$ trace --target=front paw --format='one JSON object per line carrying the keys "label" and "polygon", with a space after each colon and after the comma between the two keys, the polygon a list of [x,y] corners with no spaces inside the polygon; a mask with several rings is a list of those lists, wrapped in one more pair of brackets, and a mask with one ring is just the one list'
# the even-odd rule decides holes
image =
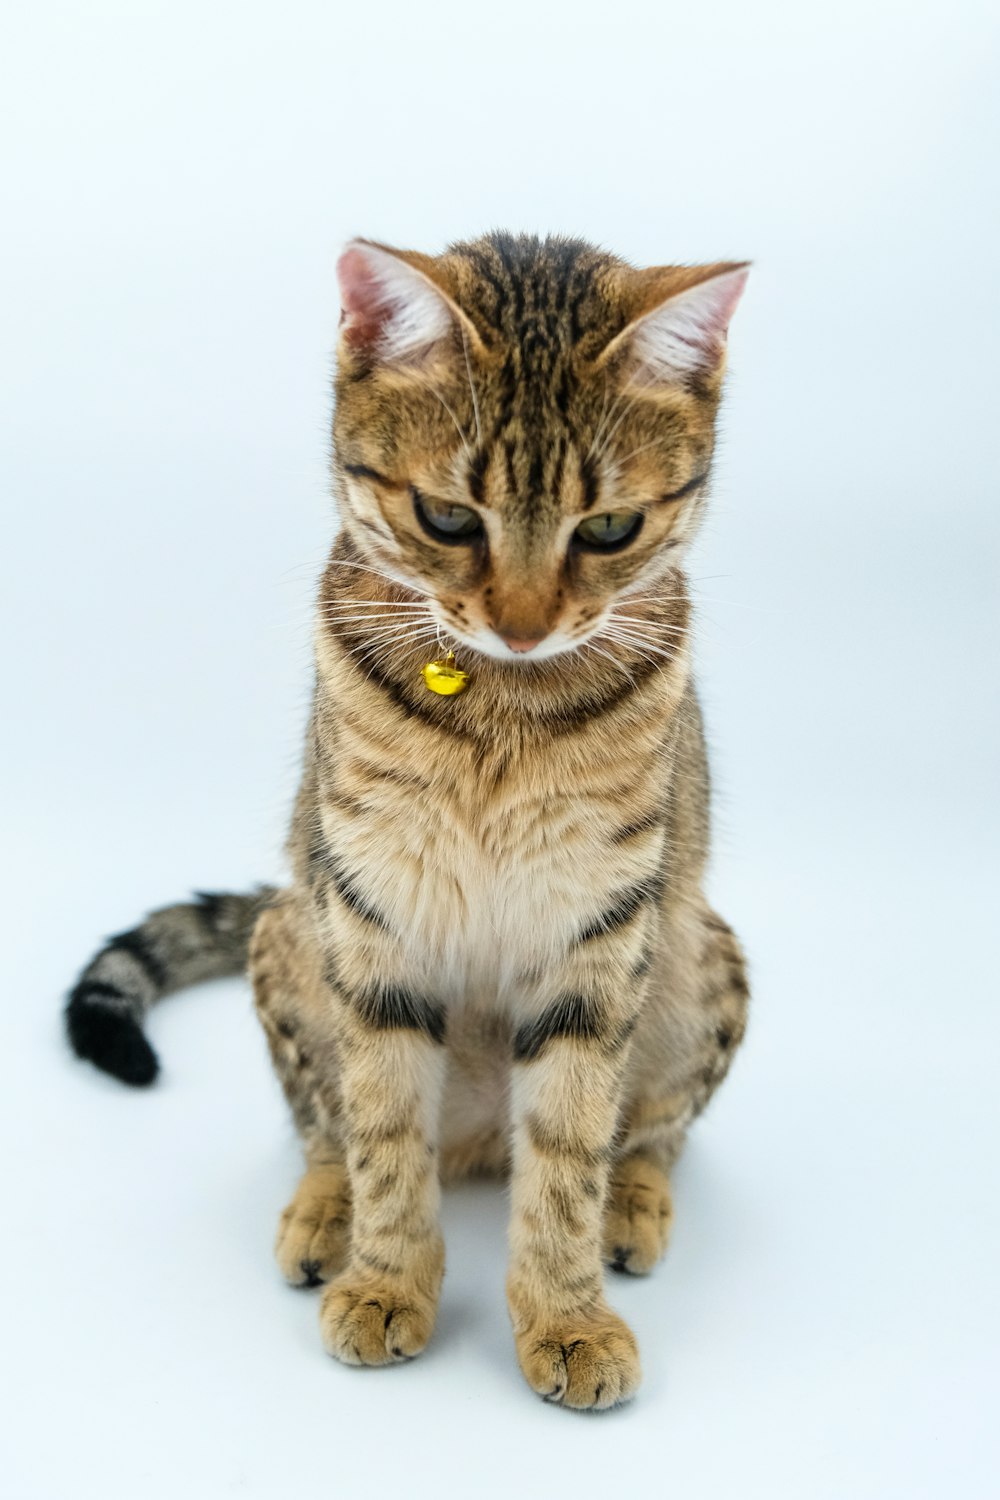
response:
{"label": "front paw", "polygon": [[628,1326],[607,1308],[588,1314],[547,1324],[539,1322],[514,1333],[518,1362],[529,1385],[547,1401],[578,1409],[605,1409],[630,1399],[640,1384],[641,1372],[637,1343]]}
{"label": "front paw", "polygon": [[378,1366],[411,1359],[425,1348],[433,1332],[437,1307],[437,1292],[404,1277],[389,1277],[352,1266],[328,1286],[322,1300],[320,1316],[322,1338],[328,1352],[346,1364]]}

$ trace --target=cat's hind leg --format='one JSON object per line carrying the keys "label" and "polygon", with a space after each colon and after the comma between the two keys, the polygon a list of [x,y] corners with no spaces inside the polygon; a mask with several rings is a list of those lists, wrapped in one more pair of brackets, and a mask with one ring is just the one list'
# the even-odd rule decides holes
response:
{"label": "cat's hind leg", "polygon": [[640,1154],[633,1154],[620,1159],[613,1167],[603,1225],[603,1250],[605,1262],[614,1269],[632,1274],[644,1274],[652,1270],[666,1250],[673,1219],[673,1209],[669,1179],[661,1168]]}
{"label": "cat's hind leg", "polygon": [[265,1032],[274,1065],[302,1138],[307,1168],[281,1217],[274,1248],[280,1272],[292,1286],[314,1286],[332,1279],[346,1262],[350,1236],[351,1203],[350,1184],[341,1139],[339,1073],[336,1046],[322,990],[323,981],[319,955],[307,926],[298,917],[291,897],[285,897],[260,916],[251,945],[250,968],[256,1009]]}
{"label": "cat's hind leg", "polygon": [[745,1030],[749,994],[744,956],[732,929],[704,903],[689,921],[669,934],[673,959],[661,976],[666,1004],[658,1004],[655,985],[639,1028],[638,1065],[633,1075],[605,1209],[602,1244],[605,1263],[619,1271],[642,1275],[652,1270],[667,1248],[673,1217],[669,1173],[681,1150],[690,1122],[702,1111],[725,1076]]}
{"label": "cat's hind leg", "polygon": [[275,1246],[275,1255],[281,1273],[290,1284],[296,1286],[316,1286],[331,1280],[345,1264],[349,1245],[351,1201],[348,1176],[344,1161],[315,1162],[310,1164],[298,1184],[292,1199],[281,1215]]}

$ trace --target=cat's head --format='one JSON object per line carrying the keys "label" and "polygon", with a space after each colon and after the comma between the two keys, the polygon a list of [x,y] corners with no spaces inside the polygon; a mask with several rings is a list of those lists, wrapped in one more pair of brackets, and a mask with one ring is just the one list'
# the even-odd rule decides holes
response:
{"label": "cat's head", "polygon": [[582,242],[492,234],[434,257],[356,240],[345,250],[338,265],[343,314],[338,350],[335,426],[335,483],[344,527],[366,564],[421,594],[443,632],[475,650],[512,663],[550,658],[616,629],[615,605],[655,599],[692,536],[706,495],[729,321],[747,278],[742,264],[637,269]]}

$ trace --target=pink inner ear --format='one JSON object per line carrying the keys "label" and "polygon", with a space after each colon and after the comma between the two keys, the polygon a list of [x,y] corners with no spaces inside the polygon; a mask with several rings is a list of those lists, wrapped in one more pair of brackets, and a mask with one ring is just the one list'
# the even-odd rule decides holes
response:
{"label": "pink inner ear", "polygon": [[376,342],[391,313],[392,305],[385,288],[374,273],[370,262],[362,250],[351,247],[340,256],[336,268],[340,290],[345,337],[356,346],[370,346]]}
{"label": "pink inner ear", "polygon": [[749,267],[745,266],[717,277],[704,285],[706,320],[712,335],[719,339],[724,339],[730,322],[744,291],[749,274]]}
{"label": "pink inner ear", "polygon": [[721,359],[729,323],[746,283],[749,267],[741,266],[711,278],[675,295],[637,322],[634,337],[635,350],[651,377],[669,382],[697,370],[710,368]]}

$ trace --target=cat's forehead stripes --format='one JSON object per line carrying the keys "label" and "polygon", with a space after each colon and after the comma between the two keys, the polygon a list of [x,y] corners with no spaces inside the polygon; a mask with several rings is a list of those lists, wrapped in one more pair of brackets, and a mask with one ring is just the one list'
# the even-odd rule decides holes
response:
{"label": "cat's forehead stripes", "polygon": [[[586,512],[596,507],[602,490],[599,467],[588,450],[568,431],[562,429],[536,439],[531,435],[506,436],[497,447],[497,458],[485,469],[495,484],[503,477],[503,508],[509,519],[525,521]],[[491,503],[487,486],[485,503]]]}
{"label": "cat's forehead stripes", "polygon": [[[520,478],[519,491],[527,508],[542,492],[557,489],[567,445],[578,433],[589,402],[581,402],[580,349],[587,336],[600,347],[619,330],[623,318],[597,294],[595,279],[599,267],[610,260],[582,242],[495,235],[472,245],[454,245],[450,254],[475,272],[458,278],[460,304],[474,320],[497,365],[477,393],[481,417],[481,439],[487,447],[502,443],[509,473]],[[482,364],[470,368],[470,379],[487,372]]]}
{"label": "cat's forehead stripes", "polygon": [[570,394],[562,382],[572,377],[565,356],[587,351],[595,336],[602,341],[622,327],[625,316],[612,308],[601,292],[600,277],[619,261],[582,241],[565,238],[540,239],[495,232],[475,242],[452,245],[448,254],[472,268],[472,276],[458,276],[458,299],[487,337],[499,334],[519,356],[520,375],[549,377],[560,405]]}

